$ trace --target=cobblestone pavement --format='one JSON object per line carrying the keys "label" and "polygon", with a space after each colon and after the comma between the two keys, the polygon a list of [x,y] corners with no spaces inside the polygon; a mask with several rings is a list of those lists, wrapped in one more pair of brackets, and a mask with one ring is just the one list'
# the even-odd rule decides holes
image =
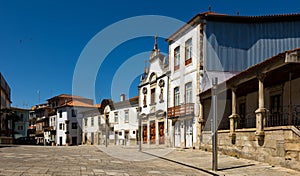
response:
{"label": "cobblestone pavement", "polygon": [[121,147],[113,147],[77,146],[65,147],[31,146],[6,146],[0,145],[0,175],[38,175],[40,176],[47,175],[120,175],[124,176],[131,175],[180,175],[184,176],[205,175],[300,175],[300,172],[280,167],[273,167],[267,164],[257,162],[243,159],[239,159],[223,155],[219,155],[219,171],[215,172],[211,172],[211,153],[197,150],[165,149],[143,148],[143,152],[138,152],[138,148],[134,147],[129,148]]}

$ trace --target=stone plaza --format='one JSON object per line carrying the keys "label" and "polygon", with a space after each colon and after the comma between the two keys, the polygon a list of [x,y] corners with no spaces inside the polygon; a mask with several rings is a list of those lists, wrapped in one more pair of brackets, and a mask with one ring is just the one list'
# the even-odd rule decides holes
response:
{"label": "stone plaza", "polygon": [[72,146],[66,147],[34,146],[0,145],[0,175],[50,175],[125,175],[123,176],[132,175],[180,175],[184,176],[203,175],[275,175],[300,175],[300,172],[281,167],[244,159],[219,154],[218,163],[218,171],[214,173],[211,169],[211,153],[199,150],[185,149],[155,148],[143,148],[140,153],[137,147],[132,147],[110,146],[106,148],[102,146]]}

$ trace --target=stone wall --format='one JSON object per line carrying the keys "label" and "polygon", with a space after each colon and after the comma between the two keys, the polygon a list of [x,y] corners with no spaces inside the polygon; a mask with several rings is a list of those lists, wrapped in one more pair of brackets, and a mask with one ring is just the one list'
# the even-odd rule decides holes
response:
{"label": "stone wall", "polygon": [[[278,165],[293,169],[300,170],[300,132],[297,128],[290,126],[285,127],[279,127],[265,128],[265,136],[262,141],[258,141],[255,135],[255,129],[246,129],[236,130],[236,139],[232,140],[229,136],[229,130],[218,131],[218,150],[223,153],[227,155],[255,160],[268,163],[272,165]],[[211,138],[211,132],[204,131],[202,134],[200,148],[203,150],[211,151],[211,147],[212,143]]]}

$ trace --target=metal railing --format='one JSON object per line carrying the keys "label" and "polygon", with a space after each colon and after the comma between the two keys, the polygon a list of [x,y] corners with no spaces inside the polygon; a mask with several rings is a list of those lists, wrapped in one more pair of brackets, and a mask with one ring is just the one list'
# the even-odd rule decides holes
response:
{"label": "metal railing", "polygon": [[286,125],[300,126],[300,105],[295,105],[291,106],[291,108],[288,106],[284,106],[280,108],[282,110],[278,112],[269,112],[268,116],[267,117],[267,121],[266,126],[270,127],[277,126],[288,126]]}
{"label": "metal railing", "polygon": [[192,115],[194,114],[194,103],[189,103],[181,105],[168,108],[168,117],[170,118],[183,116]]}

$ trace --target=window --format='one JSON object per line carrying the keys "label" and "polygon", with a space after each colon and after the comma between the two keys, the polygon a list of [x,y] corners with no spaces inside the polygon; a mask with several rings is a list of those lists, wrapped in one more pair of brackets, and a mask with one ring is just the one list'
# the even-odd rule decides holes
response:
{"label": "window", "polygon": [[62,118],[62,110],[60,110],[59,113],[59,117]]}
{"label": "window", "polygon": [[22,131],[23,130],[23,126],[19,126],[18,125],[17,130]]}
{"label": "window", "polygon": [[115,123],[118,123],[119,121],[118,117],[118,113],[116,113],[118,112],[114,113],[114,117]]}
{"label": "window", "polygon": [[191,38],[185,42],[185,65],[187,65],[191,63],[192,61],[192,40]]}
{"label": "window", "polygon": [[77,129],[77,123],[72,123],[72,129]]}
{"label": "window", "polygon": [[86,118],[85,117],[84,122],[85,127],[86,127],[88,123],[88,119]]}
{"label": "window", "polygon": [[142,91],[144,95],[143,103],[143,107],[147,107],[147,89],[145,86],[142,90]]}
{"label": "window", "polygon": [[246,103],[244,102],[242,103],[240,103],[239,106],[239,115],[240,119],[239,117],[240,122],[237,124],[239,124],[239,128],[245,128],[250,126],[246,126],[249,124],[246,124],[246,117],[245,119],[246,115]]}
{"label": "window", "polygon": [[91,120],[91,126],[94,126],[94,117],[92,117]]}
{"label": "window", "polygon": [[180,47],[179,46],[175,48],[174,51],[174,71],[178,70],[179,69],[180,61]]}
{"label": "window", "polygon": [[152,89],[151,90],[151,104],[155,104],[155,88],[154,88]]}
{"label": "window", "polygon": [[24,121],[24,118],[23,120],[24,116],[22,113],[20,116],[20,120],[23,121]]}
{"label": "window", "polygon": [[129,111],[125,111],[125,123],[128,123],[129,121]]}
{"label": "window", "polygon": [[180,96],[179,87],[175,87],[177,88],[174,88],[174,106],[179,106],[180,102]]}
{"label": "window", "polygon": [[281,95],[273,95],[275,96],[271,96],[271,109],[270,109],[272,114],[279,114],[281,111]]}
{"label": "window", "polygon": [[192,103],[192,82],[188,83],[185,85],[185,103],[187,104],[188,103]]}
{"label": "window", "polygon": [[72,117],[76,117],[77,115],[77,110],[72,109]]}
{"label": "window", "polygon": [[59,130],[62,130],[63,128],[63,124],[61,122],[59,125]]}

